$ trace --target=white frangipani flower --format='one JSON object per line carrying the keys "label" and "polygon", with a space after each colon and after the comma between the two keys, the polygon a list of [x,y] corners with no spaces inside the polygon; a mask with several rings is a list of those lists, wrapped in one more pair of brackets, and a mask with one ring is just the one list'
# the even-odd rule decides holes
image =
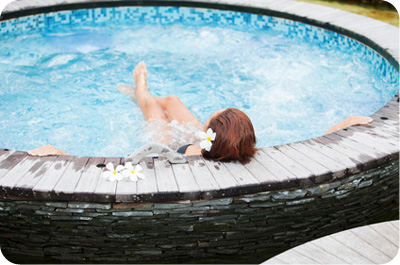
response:
{"label": "white frangipani flower", "polygon": [[123,179],[123,174],[122,176],[121,171],[125,168],[121,165],[119,165],[115,168],[115,170],[113,165],[110,161],[106,166],[106,169],[108,169],[108,171],[104,171],[102,176],[110,181],[114,181],[118,180],[118,181]]}
{"label": "white frangipani flower", "polygon": [[132,181],[138,181],[139,178],[144,180],[145,176],[143,173],[140,172],[144,169],[138,164],[134,167],[131,162],[127,162],[123,171],[122,172],[122,173],[125,178],[129,178]]}
{"label": "white frangipani flower", "polygon": [[212,145],[212,141],[214,141],[216,136],[216,133],[211,130],[213,129],[209,128],[208,128],[207,132],[199,132],[198,135],[202,140],[200,143],[200,146],[201,148],[207,150],[205,151],[210,151]]}

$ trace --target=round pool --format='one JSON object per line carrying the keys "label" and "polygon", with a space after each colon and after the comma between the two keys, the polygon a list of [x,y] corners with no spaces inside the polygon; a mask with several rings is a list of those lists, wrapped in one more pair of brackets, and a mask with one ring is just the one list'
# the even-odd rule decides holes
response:
{"label": "round pool", "polygon": [[[323,134],[334,124],[352,114],[368,116],[376,112],[394,96],[398,89],[399,75],[395,68],[374,50],[355,40],[331,31],[292,20],[248,13],[199,8],[175,7],[109,7],[103,8],[73,10],[22,17],[0,22],[0,73],[4,81],[0,83],[1,147],[19,150],[27,150],[50,143],[71,154],[85,156],[123,156],[152,139],[139,108],[115,88],[118,83],[133,84],[132,71],[138,62],[145,61],[148,66],[148,83],[152,94],[156,96],[177,95],[204,123],[215,110],[234,106],[248,114],[255,126],[258,147],[278,145],[312,138]],[[190,130],[186,126],[172,123],[170,134],[173,140],[183,130]],[[174,149],[189,139],[175,139],[171,144]]]}
{"label": "round pool", "polygon": [[[0,228],[0,246],[5,257],[15,263],[244,263],[260,263],[286,249],[329,234],[357,226],[398,217],[399,192],[399,98],[398,92],[385,106],[371,116],[375,121],[369,126],[354,126],[336,133],[290,144],[260,148],[249,164],[216,162],[199,157],[188,157],[187,163],[179,164],[170,163],[162,156],[140,160],[146,178],[137,182],[108,181],[103,178],[101,165],[110,162],[115,165],[128,162],[124,158],[63,156],[31,157],[24,152],[0,148],[0,205],[2,221]],[[10,40],[29,42],[30,31],[38,37],[36,41],[48,51],[57,47],[68,52],[44,56],[45,66],[34,63],[42,60],[41,56],[29,64],[20,63],[33,49],[16,57],[13,63],[20,66],[20,70],[10,70],[2,75],[4,82],[31,80],[29,87],[20,88],[20,100],[34,98],[41,84],[51,83],[56,74],[48,70],[78,68],[67,79],[54,85],[33,102],[32,108],[45,108],[45,114],[68,105],[75,118],[66,120],[62,126],[84,119],[76,126],[81,127],[75,138],[76,154],[82,154],[85,126],[100,118],[104,128],[114,128],[113,140],[118,120],[123,119],[123,113],[138,111],[128,99],[116,92],[115,85],[119,82],[130,82],[130,73],[136,63],[127,62],[119,77],[112,76],[117,64],[109,61],[109,67],[98,74],[99,84],[91,86],[92,92],[77,93],[85,88],[79,84],[92,73],[91,67],[106,55],[110,39],[101,32],[90,35],[92,22],[103,23],[104,29],[124,17],[133,26],[143,21],[149,28],[169,21],[158,13],[139,13],[152,8],[119,8],[80,10],[25,17],[45,12],[119,5],[180,5],[232,10],[283,17],[288,20],[245,14],[239,19],[234,12],[207,11],[210,15],[198,15],[203,9],[186,9],[162,8],[178,20],[178,15],[185,10],[194,10],[179,17],[182,26],[196,28],[225,28],[246,33],[275,31],[264,46],[275,44],[272,40],[279,36],[291,43],[312,42],[307,51],[315,56],[319,48],[342,47],[342,52],[356,58],[356,64],[372,70],[365,78],[376,83],[376,90],[389,91],[398,78],[398,73],[374,51],[343,35],[356,39],[375,49],[398,70],[398,29],[374,20],[335,10],[287,0],[273,1],[219,0],[174,1],[154,0],[150,1],[52,0],[50,6],[43,8],[44,0],[32,10],[32,1],[18,1],[17,11],[2,14],[0,42],[5,43]],[[294,77],[309,66],[301,60],[305,54],[297,54],[292,67],[283,67],[281,76],[270,52],[268,69],[259,72],[276,76],[252,93],[242,94],[237,102],[255,120],[266,111],[273,118],[273,107],[267,104],[268,94],[282,106],[280,121],[290,109],[284,109],[285,104],[300,111],[300,103],[307,100],[298,92],[299,102],[289,105],[296,98],[287,96],[293,90],[306,90],[310,84],[301,87]],[[183,60],[171,71],[172,62],[166,67],[142,52],[139,60],[146,60],[150,68],[149,79],[152,92],[162,96],[171,92],[162,90],[170,77],[176,75],[178,79],[168,82],[180,85],[177,93],[184,98],[186,93],[182,79],[195,80],[195,73],[189,78],[183,74],[192,64],[185,65]],[[340,90],[349,79],[334,79],[312,97],[318,101],[322,90]],[[41,112],[25,124],[28,132],[39,127],[40,122],[52,120]],[[254,112],[243,103],[248,96],[253,96],[253,100],[264,99],[262,111]],[[217,87],[202,92],[208,95],[200,103],[219,105]],[[329,73],[321,66],[312,74],[321,76],[314,83],[340,70],[346,62],[338,59],[340,63]],[[240,52],[249,57],[263,52],[245,44],[240,51],[229,55],[234,59]],[[195,88],[195,92],[212,77],[216,83],[222,76],[221,71],[206,76]],[[41,133],[56,131],[65,143],[73,134],[63,134],[50,124]],[[88,116],[83,107],[98,99],[99,109]],[[325,97],[338,105],[360,98],[343,95],[340,99]],[[4,115],[16,115],[18,102],[9,100],[5,104],[11,111]],[[54,33],[62,25],[63,29],[84,27],[79,33]],[[285,98],[273,92],[263,92],[269,85],[288,93]],[[6,89],[1,89],[1,99],[18,88],[9,84]],[[209,57],[210,61],[235,45],[235,41]],[[224,95],[235,88],[232,75],[223,91]],[[113,112],[104,105],[117,106],[114,119],[103,118]],[[140,131],[145,125],[140,118],[137,123],[126,123]],[[327,28],[342,35],[299,23],[292,20]],[[60,100],[67,96],[67,103],[49,105],[52,100]],[[281,50],[280,57],[294,52],[277,45]],[[17,136],[19,142],[28,141],[28,133]],[[199,25],[196,17],[216,24]],[[237,92],[253,89],[245,85],[236,87]],[[127,9],[137,11],[136,16],[123,15]],[[183,43],[189,38],[180,38],[179,50],[185,51]],[[379,101],[384,92],[369,101],[365,105]],[[14,120],[1,133],[13,131]],[[52,39],[38,41],[49,32],[53,33]],[[272,135],[262,139],[259,134],[259,145],[263,146],[262,140],[271,140]],[[208,107],[192,107],[197,114]],[[91,136],[95,138],[103,130],[95,129]],[[98,56],[93,59],[82,55],[92,53]],[[82,68],[80,60],[92,61]],[[192,47],[201,44],[200,40],[190,42]],[[333,55],[324,64],[336,62]],[[361,81],[359,92],[367,93]],[[90,93],[105,98],[90,99]],[[76,39],[84,48],[76,50]],[[252,76],[254,68],[241,78]],[[38,81],[39,74],[45,74],[45,80]],[[36,76],[27,73],[36,67]],[[9,45],[10,56],[16,45]],[[44,97],[56,93],[50,101]],[[63,94],[65,89],[76,95]],[[81,106],[73,103],[82,98]],[[20,111],[18,117],[26,116],[24,111]],[[12,145],[2,139],[1,145]],[[215,38],[224,36],[219,30]],[[189,49],[198,54],[200,49]],[[157,35],[155,42],[164,37]],[[126,50],[124,58],[131,56]],[[1,63],[7,61],[2,54]],[[164,82],[157,81],[160,74]],[[68,84],[73,79],[77,85]],[[148,29],[148,35],[156,28]],[[304,121],[299,118],[294,124]],[[263,118],[263,124],[270,120]],[[65,36],[57,41],[57,36]]]}

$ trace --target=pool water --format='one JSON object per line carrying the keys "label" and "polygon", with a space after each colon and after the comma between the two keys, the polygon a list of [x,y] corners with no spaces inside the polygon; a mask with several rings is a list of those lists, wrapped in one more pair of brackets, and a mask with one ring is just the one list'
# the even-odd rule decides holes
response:
{"label": "pool water", "polygon": [[[215,110],[231,107],[241,109],[250,117],[255,127],[258,147],[271,146],[303,140],[322,135],[333,125],[352,114],[369,116],[377,111],[394,96],[398,88],[398,72],[373,50],[353,40],[331,32],[288,20],[234,12],[183,8],[142,7],[138,8],[109,8],[60,12],[3,22],[0,32],[0,132],[0,147],[21,150],[28,150],[47,144],[51,144],[68,153],[83,156],[124,156],[155,137],[149,132],[141,111],[127,96],[117,92],[116,83],[133,84],[132,70],[141,61],[145,61],[148,68],[148,86],[154,96],[176,95],[204,123]],[[180,137],[178,132],[183,130],[193,137],[195,131],[174,123],[172,136]],[[95,14],[102,14],[103,21],[94,21]],[[134,14],[134,19],[126,16],[122,14]]]}

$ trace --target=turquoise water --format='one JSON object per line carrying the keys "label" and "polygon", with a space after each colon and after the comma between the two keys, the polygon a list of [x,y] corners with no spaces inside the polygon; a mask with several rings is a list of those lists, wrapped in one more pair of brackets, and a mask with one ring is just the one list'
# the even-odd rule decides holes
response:
{"label": "turquoise water", "polygon": [[204,123],[213,112],[222,108],[235,107],[244,111],[253,121],[259,147],[276,145],[307,139],[321,135],[333,125],[350,115],[371,115],[392,98],[398,89],[398,73],[377,55],[366,56],[374,52],[368,48],[355,51],[344,46],[325,41],[312,41],[296,34],[287,34],[275,28],[261,28],[238,25],[221,26],[217,23],[194,23],[177,21],[172,23],[118,22],[110,23],[84,23],[45,29],[41,28],[15,33],[3,33],[0,37],[0,147],[21,150],[28,150],[47,144],[51,144],[71,154],[86,156],[123,156],[149,141],[150,137],[140,109],[126,96],[116,90],[116,83],[133,83],[132,72],[137,63],[144,60],[148,67],[148,83],[151,93],[156,96],[178,95],[187,107]]}

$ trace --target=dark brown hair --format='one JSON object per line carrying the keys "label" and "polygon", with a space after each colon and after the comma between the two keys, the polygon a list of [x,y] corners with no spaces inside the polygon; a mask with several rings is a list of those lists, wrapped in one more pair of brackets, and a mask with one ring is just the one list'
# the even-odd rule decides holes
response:
{"label": "dark brown hair", "polygon": [[210,151],[202,150],[203,157],[218,161],[224,161],[226,162],[234,160],[238,160],[243,164],[248,163],[257,150],[255,147],[256,141],[254,129],[250,120],[246,114],[239,110],[234,108],[228,108],[210,120],[208,128],[210,128],[216,133],[216,137],[212,144]]}

